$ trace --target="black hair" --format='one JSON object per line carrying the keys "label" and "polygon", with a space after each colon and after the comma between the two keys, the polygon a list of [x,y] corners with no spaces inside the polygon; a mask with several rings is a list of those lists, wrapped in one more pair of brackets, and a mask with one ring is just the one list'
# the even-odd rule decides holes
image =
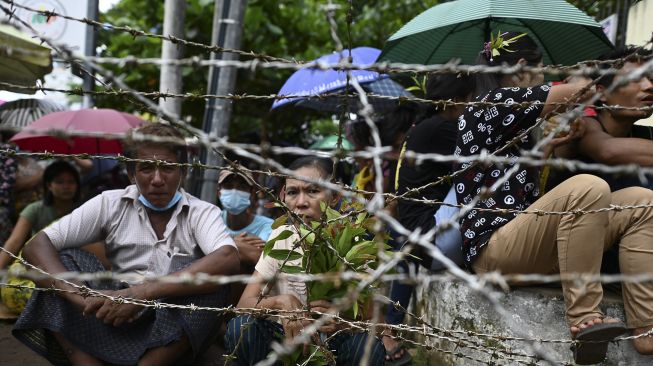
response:
{"label": "black hair", "polygon": [[[131,130],[127,137],[123,143],[123,154],[129,159],[137,159],[138,149],[146,146],[148,147],[153,146],[167,149],[177,157],[178,163],[185,164],[188,160],[188,153],[183,134],[175,127],[162,123],[147,123],[141,127]],[[134,133],[159,137],[171,138],[179,141],[173,142],[139,141],[133,138]],[[126,162],[127,171],[131,174],[134,173],[136,162]],[[186,167],[182,167],[182,172],[186,171]]]}
{"label": "black hair", "polygon": [[[505,64],[511,66],[516,65],[520,59],[524,59],[529,66],[535,66],[542,61],[542,53],[538,45],[531,37],[526,34],[513,42],[507,47],[511,52],[504,50],[499,50],[500,54],[496,56],[490,56],[486,54],[485,50],[481,50],[477,59],[476,65],[498,66]],[[482,96],[493,90],[503,86],[501,82],[504,74],[498,73],[477,73],[475,76],[475,96]],[[523,34],[518,32],[506,32],[501,35],[503,39],[511,39],[519,36]]]}
{"label": "black hair", "polygon": [[403,135],[405,135],[419,117],[421,113],[420,107],[417,103],[411,102],[403,102],[388,114],[376,122],[379,132],[382,147],[383,146],[392,146],[398,143],[397,139]]}
{"label": "black hair", "polygon": [[79,202],[81,194],[81,184],[79,172],[69,163],[63,160],[59,160],[52,163],[44,170],[43,177],[43,189],[44,193],[43,204],[47,206],[51,206],[54,200],[52,192],[48,189],[48,185],[54,181],[61,173],[70,173],[74,178],[77,185],[76,191],[72,201]]}
{"label": "black hair", "polygon": [[[466,100],[475,91],[475,78],[467,74],[431,74],[428,78],[426,88],[426,99],[437,101],[448,100]],[[440,108],[428,108],[427,114],[430,114]]]}
{"label": "black hair", "polygon": [[289,165],[288,169],[294,171],[302,168],[309,167],[316,168],[320,173],[322,179],[327,180],[331,180],[333,173],[333,163],[330,159],[313,156],[305,156],[299,158],[295,160]]}
{"label": "black hair", "polygon": [[[374,122],[377,127],[382,146],[393,146],[397,142],[397,138],[406,133],[419,118],[423,112],[418,104],[413,102],[403,102],[394,109],[382,117],[375,120]],[[362,116],[356,120],[347,122],[347,137],[355,144],[361,146],[373,146],[374,144],[371,131],[369,126]]]}
{"label": "black hair", "polygon": [[[652,56],[652,51],[641,47],[628,46],[624,47],[619,47],[599,57],[599,61],[618,60],[623,60],[623,62],[599,63],[598,68],[603,70],[612,68],[619,69],[623,67],[624,63],[628,62],[641,63],[651,58]],[[613,83],[615,75],[613,74],[606,74],[597,80],[597,85],[608,87]],[[594,78],[598,78],[598,73]],[[651,78],[651,74],[647,77]]]}

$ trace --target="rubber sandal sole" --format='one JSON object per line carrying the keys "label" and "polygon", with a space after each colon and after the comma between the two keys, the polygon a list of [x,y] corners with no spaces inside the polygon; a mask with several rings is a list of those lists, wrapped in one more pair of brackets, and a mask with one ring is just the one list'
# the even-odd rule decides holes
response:
{"label": "rubber sandal sole", "polygon": [[602,362],[606,357],[608,347],[610,342],[620,335],[625,334],[628,330],[623,323],[606,323],[604,324],[598,324],[582,330],[576,335],[576,340],[587,342],[573,345],[572,347],[575,363],[581,365],[590,365]]}

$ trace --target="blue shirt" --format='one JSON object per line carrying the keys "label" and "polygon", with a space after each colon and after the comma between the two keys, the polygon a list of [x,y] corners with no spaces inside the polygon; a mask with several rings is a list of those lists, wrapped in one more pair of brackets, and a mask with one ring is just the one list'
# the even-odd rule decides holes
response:
{"label": "blue shirt", "polygon": [[259,215],[255,215],[253,221],[249,225],[242,229],[238,230],[233,230],[227,226],[227,221],[227,212],[223,210],[221,215],[224,222],[227,227],[227,231],[232,237],[240,234],[245,232],[251,235],[257,236],[263,240],[263,241],[267,241],[270,234],[272,230],[271,226],[273,222],[273,220],[267,217]]}

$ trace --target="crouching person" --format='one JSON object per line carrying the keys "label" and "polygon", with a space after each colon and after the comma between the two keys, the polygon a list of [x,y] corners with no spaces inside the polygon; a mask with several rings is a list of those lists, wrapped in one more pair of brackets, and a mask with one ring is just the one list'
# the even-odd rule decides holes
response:
{"label": "crouching person", "polygon": [[[239,366],[254,365],[267,358],[271,351],[273,342],[283,342],[283,338],[292,339],[300,334],[305,326],[309,325],[310,321],[285,318],[277,322],[268,318],[244,315],[234,318],[229,322],[225,339],[225,347],[234,364]],[[301,218],[309,220],[319,220],[321,216],[321,203],[323,202],[333,207],[339,202],[339,195],[307,180],[324,181],[331,179],[333,168],[332,160],[310,157],[299,158],[288,167],[298,179],[286,179],[283,199],[288,208]],[[279,277],[276,281],[267,283],[253,282],[248,284],[238,303],[238,308],[249,309],[255,308],[288,311],[296,311],[304,309],[325,313],[331,308],[332,304],[326,300],[308,301],[306,282]],[[326,345],[335,357],[337,365],[359,365],[364,357],[369,336],[374,336],[364,332],[350,332],[333,322],[327,322],[319,331],[327,336]],[[269,256],[262,256],[256,265],[253,277],[260,279],[270,277],[278,273],[284,263],[293,266],[301,265],[302,259],[283,261],[274,259]],[[302,251],[295,244],[301,239],[297,228],[292,225],[283,225],[273,231],[270,237],[275,238],[286,229],[294,233],[289,237],[275,242],[274,249]],[[385,350],[382,343],[377,337],[371,340],[368,365],[380,365],[384,364]]]}
{"label": "crouching person", "polygon": [[[131,185],[124,189],[107,191],[97,196],[38,234],[25,247],[24,256],[29,262],[52,274],[68,271],[95,272],[105,270],[95,255],[77,249],[86,243],[104,241],[106,254],[115,273],[132,273],[154,276],[206,273],[214,275],[225,275],[237,272],[239,267],[238,252],[222,221],[219,208],[190,195],[180,188],[186,170],[173,163],[184,163],[187,157],[182,134],[171,126],[154,123],[135,130],[141,134],[180,140],[179,145],[168,142],[138,142],[128,139],[125,145],[125,156],[132,158],[159,162],[131,162],[127,164]],[[115,364],[164,365],[192,362],[218,325],[218,316],[213,312],[161,307],[155,309],[127,303],[119,303],[100,297],[81,297],[75,288],[59,280],[48,279],[37,282],[38,287],[52,287],[73,292],[35,292],[13,330],[14,336],[54,364],[93,365],[107,363]],[[83,283],[110,296],[188,305],[219,307],[227,303],[227,290],[211,284],[195,285],[156,282],[120,283]]]}

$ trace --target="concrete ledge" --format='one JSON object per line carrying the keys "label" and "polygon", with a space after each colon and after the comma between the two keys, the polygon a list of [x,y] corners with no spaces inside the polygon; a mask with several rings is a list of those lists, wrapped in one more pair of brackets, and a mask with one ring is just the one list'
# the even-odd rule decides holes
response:
{"label": "concrete ledge", "polygon": [[[564,303],[561,290],[552,288],[521,288],[505,294],[499,301],[511,315],[508,321],[502,320],[489,303],[463,284],[434,282],[429,284],[417,286],[416,293],[415,313],[432,326],[444,329],[470,332],[466,334],[449,334],[433,331],[431,336],[419,340],[430,346],[418,351],[425,353],[423,358],[428,365],[473,365],[481,364],[500,365],[536,365],[545,364],[536,359],[520,356],[520,354],[533,354],[526,341],[503,340],[493,337],[482,337],[471,335],[480,333],[516,337],[518,329],[529,338],[551,340],[569,340],[570,336],[564,317]],[[630,341],[615,342],[609,346],[608,358],[602,365],[636,366],[653,365],[653,356],[641,356],[635,350]],[[569,343],[558,343],[540,342],[547,355],[561,364],[573,364],[573,358]],[[607,293],[603,302],[603,310],[607,315],[625,319],[622,302],[619,296]]]}

